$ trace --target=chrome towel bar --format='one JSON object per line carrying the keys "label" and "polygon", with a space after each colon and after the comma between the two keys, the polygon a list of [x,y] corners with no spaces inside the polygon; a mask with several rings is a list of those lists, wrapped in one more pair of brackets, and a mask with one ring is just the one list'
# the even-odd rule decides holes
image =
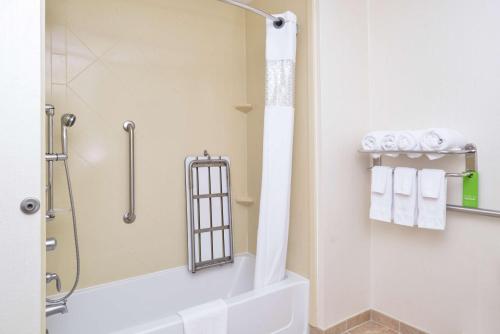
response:
{"label": "chrome towel bar", "polygon": [[447,205],[447,209],[453,211],[467,213],[475,214],[492,217],[499,218],[500,218],[500,211],[487,209],[475,208],[471,208],[454,205]]}
{"label": "chrome towel bar", "polygon": [[[427,154],[457,155],[464,155],[465,159],[465,172],[457,173],[446,173],[446,177],[464,177],[472,175],[473,172],[477,171],[477,147],[473,144],[467,144],[464,149],[460,150],[429,151],[418,150],[402,151],[388,151],[378,150],[370,151],[361,149],[357,152],[368,154],[376,154],[380,157],[372,157],[372,166],[382,166],[382,156],[392,154],[400,154],[402,155],[410,153]],[[480,208],[472,208],[448,204],[446,209],[453,211],[474,214],[492,217],[500,218],[500,211]]]}
{"label": "chrome towel bar", "polygon": [[[451,173],[446,173],[445,176],[448,177],[459,177],[457,178],[465,177],[473,175],[473,172],[471,171],[469,172]],[[372,166],[367,168],[370,170],[372,169],[376,166]]]}
{"label": "chrome towel bar", "polygon": [[129,211],[123,215],[123,220],[125,223],[130,224],[134,222],[136,218],[135,209],[135,123],[129,120],[124,122],[123,127],[125,131],[129,133]]}

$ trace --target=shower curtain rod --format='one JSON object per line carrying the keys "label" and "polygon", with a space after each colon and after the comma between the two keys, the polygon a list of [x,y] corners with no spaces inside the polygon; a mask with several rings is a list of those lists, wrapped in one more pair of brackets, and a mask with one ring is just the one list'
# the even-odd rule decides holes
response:
{"label": "shower curtain rod", "polygon": [[254,13],[261,16],[265,17],[274,22],[274,27],[278,28],[282,27],[285,22],[284,18],[274,16],[262,10],[258,9],[255,8],[243,3],[237,1],[231,0],[219,0],[219,1],[235,6],[239,7]]}

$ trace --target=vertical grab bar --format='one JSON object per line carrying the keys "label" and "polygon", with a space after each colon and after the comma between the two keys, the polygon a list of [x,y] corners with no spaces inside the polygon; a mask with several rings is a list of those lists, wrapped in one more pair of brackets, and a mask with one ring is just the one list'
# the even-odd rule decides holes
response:
{"label": "vertical grab bar", "polygon": [[136,218],[135,211],[135,140],[134,136],[135,128],[135,123],[129,120],[124,122],[123,127],[125,131],[129,133],[129,211],[123,215],[123,220],[125,223],[130,224],[134,222]]}

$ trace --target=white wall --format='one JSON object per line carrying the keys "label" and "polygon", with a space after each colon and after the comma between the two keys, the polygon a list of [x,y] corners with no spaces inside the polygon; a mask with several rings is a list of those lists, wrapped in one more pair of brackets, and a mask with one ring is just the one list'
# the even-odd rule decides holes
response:
{"label": "white wall", "polygon": [[[369,11],[371,129],[392,128],[396,129],[443,126],[459,129],[478,145],[481,179],[481,206],[500,210],[499,173],[500,81],[500,2],[496,0],[469,1],[465,0],[418,1],[412,0],[378,0],[370,2]],[[396,227],[373,222],[371,259],[373,307],[430,332],[440,334],[494,334],[500,331],[500,220],[449,212],[446,232],[434,232]],[[460,185],[457,180],[450,187],[450,201],[457,202],[460,198]],[[458,171],[464,169],[462,159],[452,159],[445,167]],[[435,166],[442,164],[431,164],[424,160],[418,165]]]}
{"label": "white wall", "polygon": [[0,134],[0,151],[2,155],[0,166],[0,297],[0,333],[32,334],[41,333],[45,317],[42,316],[44,294],[42,288],[43,256],[42,241],[45,235],[41,215],[43,208],[35,214],[29,216],[22,213],[19,208],[20,203],[26,196],[41,199],[42,193],[41,177],[42,173],[42,141],[41,124],[43,97],[43,55],[42,51],[43,25],[43,1],[36,0],[0,1],[0,80],[0,110],[2,130]]}
{"label": "white wall", "polygon": [[367,203],[365,194],[368,177],[364,161],[356,152],[360,138],[364,132],[368,130],[368,62],[366,0],[318,0],[315,21],[319,33],[317,47],[319,71],[318,94],[318,109],[316,129],[317,157],[317,208],[318,286],[317,290],[318,303],[317,326],[324,329],[369,307],[369,262],[370,228],[366,219]]}
{"label": "white wall", "polygon": [[[500,2],[492,0],[472,1],[461,0],[423,1],[408,0],[340,1],[317,0],[319,81],[317,148],[318,290],[318,327],[325,328],[367,308],[374,308],[435,334],[491,334],[500,333],[500,221],[492,218],[449,212],[447,229],[444,233],[398,227],[369,221],[367,217],[369,180],[366,168],[369,161],[356,153],[361,135],[371,129],[396,129],[446,126],[460,130],[479,146],[479,158],[481,206],[500,210],[498,187],[500,176],[497,172],[500,162],[498,133],[500,124]],[[460,157],[437,161],[398,159],[390,163],[445,168],[451,171],[462,171],[465,165]],[[452,180],[449,186],[449,202],[460,204],[461,180]]]}

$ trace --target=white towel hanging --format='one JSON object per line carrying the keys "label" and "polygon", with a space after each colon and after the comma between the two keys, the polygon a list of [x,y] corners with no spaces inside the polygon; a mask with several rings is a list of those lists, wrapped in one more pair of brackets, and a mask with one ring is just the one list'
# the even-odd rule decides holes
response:
{"label": "white towel hanging", "polygon": [[394,171],[394,223],[406,226],[416,226],[417,210],[417,169],[412,168],[397,167]]}
{"label": "white towel hanging", "polygon": [[445,170],[425,169],[418,172],[418,226],[421,228],[440,230],[444,230],[446,225],[446,212],[447,190],[447,180]]}
{"label": "white towel hanging", "polygon": [[372,168],[372,183],[371,198],[370,217],[371,219],[390,223],[392,219],[393,184],[393,169],[385,166],[376,166]]}

